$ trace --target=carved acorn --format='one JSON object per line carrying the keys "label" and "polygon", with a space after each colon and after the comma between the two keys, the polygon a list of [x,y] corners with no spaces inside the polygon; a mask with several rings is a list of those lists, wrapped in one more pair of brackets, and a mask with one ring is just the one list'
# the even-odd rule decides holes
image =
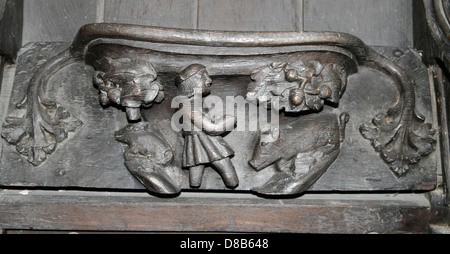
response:
{"label": "carved acorn", "polygon": [[303,102],[305,98],[305,94],[303,90],[298,88],[296,89],[294,89],[290,90],[289,95],[290,102],[295,106],[301,105]]}
{"label": "carved acorn", "polygon": [[332,93],[332,92],[331,88],[326,85],[322,85],[319,90],[319,95],[318,93],[319,98],[323,99],[327,99],[327,98],[331,97]]}
{"label": "carved acorn", "polygon": [[108,99],[116,104],[120,104],[121,102],[121,94],[122,92],[120,88],[112,88],[107,91],[107,95]]}
{"label": "carved acorn", "polygon": [[300,78],[298,71],[294,69],[290,69],[286,71],[285,75],[285,79],[290,82],[293,82],[299,80]]}

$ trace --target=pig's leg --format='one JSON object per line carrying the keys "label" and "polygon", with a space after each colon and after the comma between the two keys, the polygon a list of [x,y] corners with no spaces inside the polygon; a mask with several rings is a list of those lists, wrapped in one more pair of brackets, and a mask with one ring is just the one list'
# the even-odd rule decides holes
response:
{"label": "pig's leg", "polygon": [[205,167],[204,165],[200,165],[198,166],[190,167],[189,170],[190,186],[196,188],[196,187],[200,187],[202,180],[203,175]]}
{"label": "pig's leg", "polygon": [[211,163],[214,168],[221,176],[226,186],[230,188],[234,188],[238,186],[239,182],[234,166],[232,163],[230,158],[226,158],[221,160],[215,161]]}

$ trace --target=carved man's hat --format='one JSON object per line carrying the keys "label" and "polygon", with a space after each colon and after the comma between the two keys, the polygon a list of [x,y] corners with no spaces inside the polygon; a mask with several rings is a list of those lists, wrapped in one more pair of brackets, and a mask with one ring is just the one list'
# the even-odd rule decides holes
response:
{"label": "carved man's hat", "polygon": [[175,83],[177,86],[183,82],[184,81],[188,79],[192,76],[194,75],[201,70],[206,69],[206,67],[200,64],[191,64],[181,71],[177,77],[176,78]]}

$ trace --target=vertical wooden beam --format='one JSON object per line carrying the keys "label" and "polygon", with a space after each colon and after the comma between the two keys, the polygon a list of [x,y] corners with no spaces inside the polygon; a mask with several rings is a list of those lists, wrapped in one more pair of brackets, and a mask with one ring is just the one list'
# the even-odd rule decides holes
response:
{"label": "vertical wooden beam", "polygon": [[105,19],[104,17],[105,13],[105,0],[97,0],[96,17],[96,23],[103,23]]}
{"label": "vertical wooden beam", "polygon": [[[4,65],[5,59],[1,54],[0,57],[0,94],[1,96],[2,88],[2,83],[3,75]],[[0,118],[0,121],[4,120]]]}
{"label": "vertical wooden beam", "polygon": [[5,59],[10,61],[14,60],[18,51],[22,45],[22,34],[23,12],[23,0],[0,0],[0,53]]}

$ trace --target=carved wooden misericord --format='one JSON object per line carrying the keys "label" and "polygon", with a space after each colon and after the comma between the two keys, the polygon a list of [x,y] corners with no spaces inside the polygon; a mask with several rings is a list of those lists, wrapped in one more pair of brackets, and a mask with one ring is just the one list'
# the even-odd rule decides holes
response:
{"label": "carved wooden misericord", "polygon": [[252,191],[264,195],[299,195],[308,190],[316,191],[429,190],[434,188],[436,181],[435,127],[432,123],[431,99],[426,69],[411,50],[368,46],[352,35],[332,32],[227,32],[172,29],[121,24],[92,24],[82,26],[72,44],[56,43],[35,43],[21,55],[7,117],[2,130],[3,150],[0,166],[1,185],[131,189],[147,188],[151,193],[175,195],[184,189]]}

